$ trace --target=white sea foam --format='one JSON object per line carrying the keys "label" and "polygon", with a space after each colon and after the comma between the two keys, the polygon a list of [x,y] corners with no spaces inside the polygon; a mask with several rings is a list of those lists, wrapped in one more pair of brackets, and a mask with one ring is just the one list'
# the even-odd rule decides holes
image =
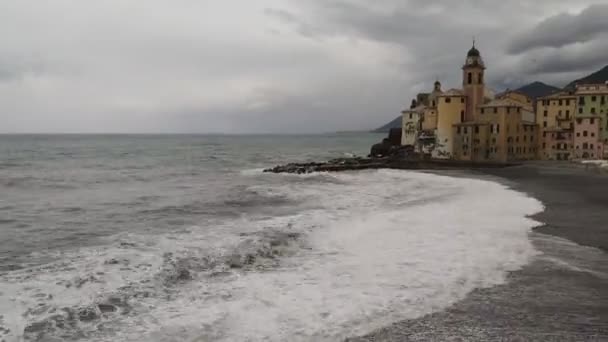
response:
{"label": "white sea foam", "polygon": [[[132,248],[115,243],[110,247],[83,250],[63,259],[65,263],[47,267],[47,271],[29,270],[14,273],[4,279],[0,313],[11,308],[22,313],[41,301],[49,308],[81,307],[97,303],[117,293],[134,295],[145,291],[145,296],[130,299],[131,312],[119,317],[102,315],[111,333],[94,332],[97,326],[82,324],[88,340],[165,341],[199,340],[238,341],[332,341],[366,332],[398,320],[417,317],[444,308],[462,298],[473,289],[504,283],[506,273],[524,266],[536,253],[528,238],[528,231],[538,223],[526,217],[543,210],[541,202],[493,182],[410,172],[382,170],[378,171],[307,176],[284,176],[286,181],[272,186],[268,191],[312,204],[299,212],[270,218],[250,220],[246,217],[226,222],[223,227],[192,228],[189,233],[149,237],[119,237],[135,243]],[[266,246],[260,232],[284,232],[297,234],[297,240],[281,246],[287,251],[270,263],[263,260],[243,269],[229,270],[220,261],[249,246],[255,255]],[[160,279],[168,265],[188,268],[192,280],[166,286]],[[39,321],[52,313],[30,313],[21,322],[10,322],[16,332],[32,321]],[[64,282],[92,276],[96,277],[79,286],[66,287]],[[209,275],[219,270],[229,271],[217,277]],[[119,260],[119,264],[104,263],[109,259]],[[35,297],[38,292],[48,298]]]}

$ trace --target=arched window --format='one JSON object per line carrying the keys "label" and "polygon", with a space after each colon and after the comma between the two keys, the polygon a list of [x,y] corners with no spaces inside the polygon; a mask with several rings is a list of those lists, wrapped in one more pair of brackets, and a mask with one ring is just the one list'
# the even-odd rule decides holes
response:
{"label": "arched window", "polygon": [[468,74],[468,84],[472,84],[472,74],[470,71]]}

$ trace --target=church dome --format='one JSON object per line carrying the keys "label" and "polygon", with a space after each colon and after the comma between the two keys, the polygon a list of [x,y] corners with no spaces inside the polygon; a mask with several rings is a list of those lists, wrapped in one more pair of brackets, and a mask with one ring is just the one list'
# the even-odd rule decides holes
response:
{"label": "church dome", "polygon": [[478,51],[475,47],[474,45],[468,52],[467,55],[467,57],[479,57],[480,55],[479,49]]}

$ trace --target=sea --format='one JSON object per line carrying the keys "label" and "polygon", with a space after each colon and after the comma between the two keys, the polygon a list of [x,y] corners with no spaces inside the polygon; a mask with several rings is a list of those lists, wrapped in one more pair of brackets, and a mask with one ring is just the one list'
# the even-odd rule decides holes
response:
{"label": "sea", "polygon": [[541,202],[487,179],[397,170],[376,170],[298,175],[262,173],[264,168],[295,161],[316,161],[367,154],[371,145],[383,139],[383,135],[364,133],[283,136],[277,135],[0,135],[0,341],[341,341],[404,320],[439,311],[463,298],[472,290],[504,283],[508,272],[524,267],[538,253],[530,243],[529,232],[539,223],[528,217],[544,209]]}

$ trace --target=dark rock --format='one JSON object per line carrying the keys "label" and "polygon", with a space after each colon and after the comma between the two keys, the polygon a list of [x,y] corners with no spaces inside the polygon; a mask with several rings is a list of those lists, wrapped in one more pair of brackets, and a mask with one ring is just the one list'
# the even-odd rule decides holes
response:
{"label": "dark rock", "polygon": [[93,308],[85,307],[87,308],[81,308],[78,312],[78,317],[80,321],[85,322],[89,322],[99,318],[97,311]]}
{"label": "dark rock", "polygon": [[119,260],[115,259],[116,258],[111,258],[113,259],[110,259],[104,262],[106,263],[104,264],[111,265],[119,264]]}
{"label": "dark rock", "polygon": [[179,269],[178,272],[176,279],[179,281],[185,281],[192,280],[193,278],[189,270],[187,269]]}
{"label": "dark rock", "polygon": [[117,310],[117,308],[113,305],[109,304],[105,304],[101,303],[103,304],[98,304],[98,307],[101,313],[105,313],[116,312]]}

